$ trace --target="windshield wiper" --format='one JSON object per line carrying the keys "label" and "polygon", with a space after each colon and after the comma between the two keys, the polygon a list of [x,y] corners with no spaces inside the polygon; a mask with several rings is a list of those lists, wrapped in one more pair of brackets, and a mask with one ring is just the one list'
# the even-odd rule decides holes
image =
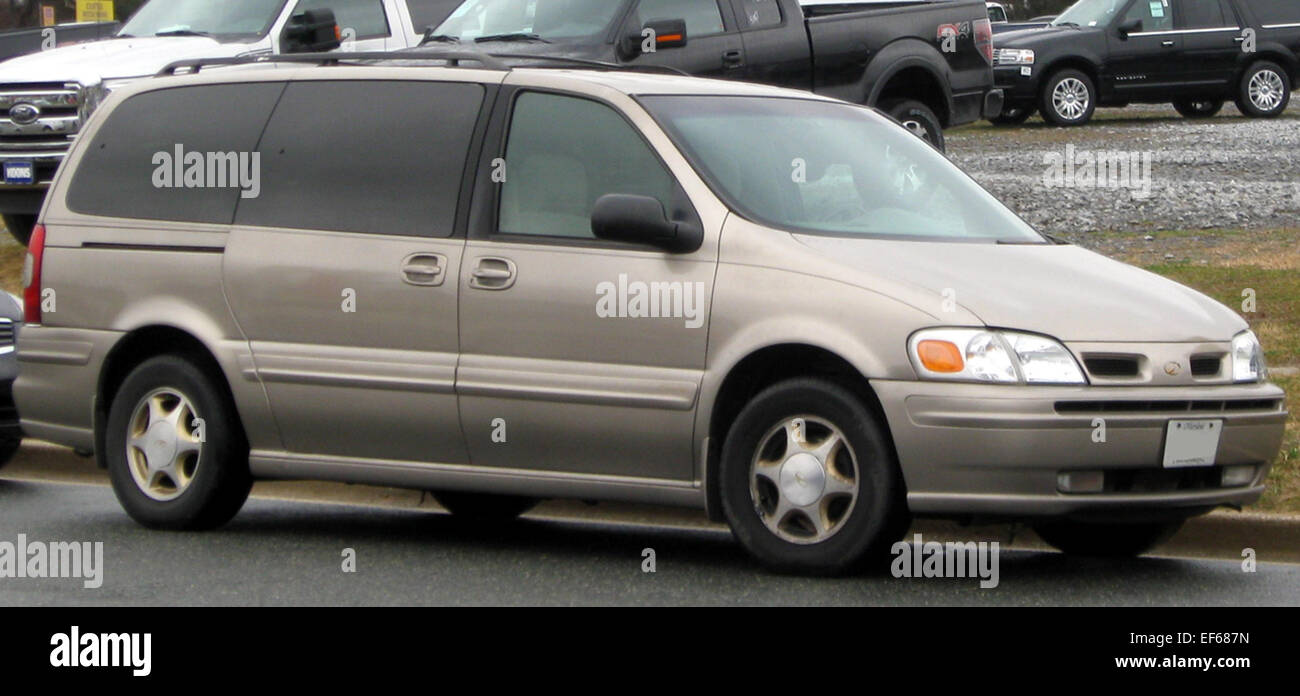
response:
{"label": "windshield wiper", "polygon": [[460,41],[459,37],[445,34],[426,34],[422,39],[419,45],[422,46],[431,43],[459,43]]}
{"label": "windshield wiper", "polygon": [[186,29],[176,29],[157,32],[153,35],[158,36],[187,36],[208,37],[212,37],[211,33]]}
{"label": "windshield wiper", "polygon": [[521,41],[530,41],[546,43],[552,42],[535,33],[529,33],[517,32],[515,33],[507,33],[477,37],[475,43],[492,42]]}

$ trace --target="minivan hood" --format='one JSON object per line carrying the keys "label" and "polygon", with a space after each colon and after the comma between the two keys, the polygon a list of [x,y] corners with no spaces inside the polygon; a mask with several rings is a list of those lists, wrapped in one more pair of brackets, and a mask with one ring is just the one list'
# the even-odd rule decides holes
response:
{"label": "minivan hood", "polygon": [[244,43],[223,43],[207,37],[148,37],[111,39],[65,46],[13,58],[0,64],[0,82],[76,82],[86,85],[96,84],[105,79],[151,76],[174,61],[199,58],[232,57],[249,51],[253,45]]}
{"label": "minivan hood", "polygon": [[1039,244],[1025,245],[898,241],[795,235],[797,240],[839,264],[850,266],[862,275],[861,287],[872,289],[896,283],[920,288],[936,295],[933,314],[937,316],[946,291],[962,306],[989,326],[1042,333],[1066,342],[1196,342],[1227,341],[1248,325],[1226,307],[1196,291],[1162,277],[1072,245]]}

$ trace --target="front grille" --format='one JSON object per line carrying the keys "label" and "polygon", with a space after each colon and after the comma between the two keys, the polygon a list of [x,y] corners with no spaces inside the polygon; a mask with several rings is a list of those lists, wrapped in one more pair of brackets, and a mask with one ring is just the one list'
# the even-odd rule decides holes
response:
{"label": "front grille", "polygon": [[1190,361],[1191,372],[1193,376],[1202,378],[1218,376],[1221,371],[1223,360],[1223,356],[1219,355],[1198,355],[1192,357]]}
{"label": "front grille", "polygon": [[[36,165],[36,178],[38,183],[48,183],[61,160],[65,156],[81,126],[82,95],[79,85],[66,83],[0,84],[0,160],[17,161],[29,160]],[[34,123],[18,123],[11,117],[11,109],[19,105],[29,105],[39,110],[39,116]]]}
{"label": "front grille", "polygon": [[15,343],[15,329],[13,321],[7,318],[0,318],[0,349],[13,347]]}
{"label": "front grille", "polygon": [[1140,374],[1140,359],[1136,356],[1084,356],[1085,366],[1090,374],[1097,377],[1116,378],[1137,378]]}
{"label": "front grille", "polygon": [[1055,402],[1055,409],[1058,414],[1086,414],[1101,413],[1124,414],[1141,414],[1158,413],[1165,414],[1194,413],[1220,413],[1250,411],[1259,411],[1272,412],[1282,410],[1283,399],[1236,399],[1232,400],[1097,400],[1061,401]]}

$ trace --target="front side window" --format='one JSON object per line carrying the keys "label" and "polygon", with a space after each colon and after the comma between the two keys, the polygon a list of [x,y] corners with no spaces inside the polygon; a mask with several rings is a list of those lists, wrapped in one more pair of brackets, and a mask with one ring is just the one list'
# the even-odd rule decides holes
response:
{"label": "front side window", "polygon": [[1128,0],[1081,0],[1061,13],[1051,24],[1059,26],[1107,26],[1123,9]]}
{"label": "front side window", "polygon": [[618,193],[655,197],[668,209],[673,199],[674,179],[635,129],[612,108],[594,101],[549,93],[525,92],[516,99],[509,131],[505,158],[505,180],[502,184],[498,226],[501,233],[572,238],[593,238],[590,219],[596,200],[605,194]]}
{"label": "front side window", "polygon": [[637,8],[638,26],[642,26],[648,21],[679,19],[686,20],[687,38],[712,35],[723,33],[724,27],[722,16],[717,3],[712,0],[641,0]]}
{"label": "front side window", "polygon": [[641,99],[721,198],[736,212],[763,225],[789,231],[840,236],[1023,243],[1046,243],[1043,238],[939,153],[915,135],[867,109],[845,104],[799,99],[698,96],[654,96]]}
{"label": "front side window", "polygon": [[354,38],[359,39],[386,37],[390,35],[387,19],[382,0],[301,0],[294,10],[295,14],[308,10],[329,9],[334,12],[337,25],[345,34],[350,30]]}
{"label": "front side window", "polygon": [[120,32],[120,36],[142,37],[164,35],[207,35],[220,40],[248,40],[266,35],[278,18],[286,0],[222,0],[218,3],[211,0],[152,0],[139,9],[124,26]]}
{"label": "front side window", "polygon": [[468,0],[459,7],[433,32],[437,35],[452,37],[463,41],[532,36],[549,41],[584,39],[590,40],[602,35],[627,5],[619,0]]}
{"label": "front side window", "polygon": [[751,29],[778,26],[782,20],[781,10],[778,0],[741,0],[744,26]]}
{"label": "front side window", "polygon": [[1124,17],[1124,22],[1136,20],[1141,22],[1140,32],[1155,32],[1168,31],[1174,29],[1174,19],[1170,0],[1136,0]]}

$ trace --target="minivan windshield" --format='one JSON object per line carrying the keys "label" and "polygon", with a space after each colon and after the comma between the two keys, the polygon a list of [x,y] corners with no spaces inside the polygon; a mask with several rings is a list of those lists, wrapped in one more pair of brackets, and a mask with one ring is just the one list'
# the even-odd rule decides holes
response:
{"label": "minivan windshield", "polygon": [[611,23],[626,5],[626,1],[614,0],[467,0],[430,35],[446,39],[487,41],[492,40],[569,40],[589,38],[603,35]]}
{"label": "minivan windshield", "polygon": [[843,236],[1018,243],[1049,243],[921,138],[869,109],[848,104],[793,98],[694,96],[647,96],[640,99],[719,196],[741,215],[756,222],[783,230]]}
{"label": "minivan windshield", "polygon": [[152,0],[139,9],[120,31],[119,36],[139,37],[156,36],[209,36],[218,40],[235,40],[260,38],[268,33],[281,12],[287,0]]}
{"label": "minivan windshield", "polygon": [[1051,24],[1055,26],[1061,26],[1072,25],[1089,27],[1109,25],[1112,19],[1121,11],[1128,0],[1081,0],[1065,10]]}

